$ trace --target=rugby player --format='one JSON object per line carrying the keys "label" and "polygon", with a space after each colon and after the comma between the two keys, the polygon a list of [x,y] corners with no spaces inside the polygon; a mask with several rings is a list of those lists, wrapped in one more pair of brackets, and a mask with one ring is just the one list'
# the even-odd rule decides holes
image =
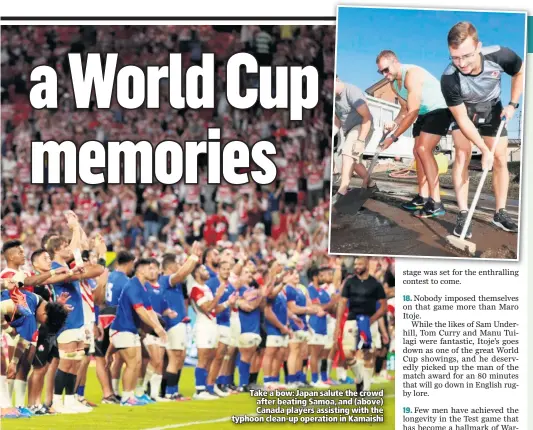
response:
{"label": "rugby player", "polygon": [[140,259],[135,262],[134,271],[135,275],[125,286],[119,299],[116,317],[110,327],[111,346],[106,355],[107,360],[116,349],[124,362],[125,366],[122,378],[123,391],[120,405],[131,406],[140,406],[153,402],[142,395],[135,396],[136,381],[140,377],[141,357],[141,343],[138,331],[141,327],[153,329],[155,333],[163,342],[167,342],[167,335],[153,311],[150,296],[145,286],[149,275],[151,259]]}
{"label": "rugby player", "polygon": [[[225,387],[225,381],[222,377],[221,370],[224,362],[229,360],[228,352],[233,343],[232,333],[230,327],[230,317],[232,310],[231,306],[217,314],[216,318],[218,333],[218,343],[216,353],[211,365],[207,379],[207,385],[208,391],[224,398],[230,394],[228,388]],[[220,286],[224,285],[224,291],[219,299],[219,303],[225,303],[236,291],[233,285],[229,284],[229,279],[232,267],[231,262],[232,258],[222,258],[218,268],[218,277],[209,279],[206,284],[211,290],[214,297]]]}
{"label": "rugby player", "polygon": [[415,140],[413,151],[417,169],[418,194],[409,202],[402,204],[402,207],[420,218],[438,217],[445,214],[445,209],[440,199],[439,178],[438,166],[433,153],[442,136],[446,136],[452,120],[451,114],[441,93],[439,81],[425,69],[419,66],[410,64],[402,64],[394,52],[389,50],[384,50],[377,55],[376,63],[380,74],[391,83],[391,88],[396,95],[401,107],[396,118],[392,121],[385,123],[384,130],[393,133],[384,140],[383,145],[384,150],[397,141],[399,137],[413,125],[412,134]]}
{"label": "rugby player", "polygon": [[[366,168],[362,162],[364,150],[370,141],[372,137],[374,129],[372,116],[366,102],[366,97],[362,91],[354,85],[342,82],[337,75],[335,85],[335,110],[336,126],[342,127],[345,137],[342,149],[342,163],[340,187],[337,193],[332,197],[332,205],[336,203],[340,196],[347,193],[351,178],[354,171],[359,177],[363,178],[365,182],[369,180]],[[374,181],[370,181],[368,185],[371,187],[375,186]]]}
{"label": "rugby player", "polygon": [[[288,309],[295,317],[290,319],[290,327],[293,332],[293,336],[289,341],[289,354],[287,362],[287,378],[288,388],[294,388],[307,386],[306,375],[307,356],[306,345],[310,337],[307,319],[307,315],[323,315],[323,311],[315,308],[312,304],[307,292],[306,288],[299,288],[300,276],[296,270],[292,269],[289,272],[288,282],[285,287],[285,291]],[[311,269],[308,273],[308,277],[314,278],[316,270]]]}
{"label": "rugby player", "polygon": [[[67,413],[72,412],[90,412],[92,408],[81,403],[74,396],[74,390],[76,382],[76,376],[80,368],[81,361],[85,355],[84,346],[84,319],[81,289],[79,281],[98,277],[104,273],[106,264],[104,256],[107,250],[105,243],[101,240],[96,244],[97,264],[84,264],[82,273],[74,273],[73,269],[68,270],[70,275],[66,280],[52,284],[57,297],[64,292],[69,294],[68,304],[74,309],[69,313],[66,323],[58,333],[57,338],[60,359],[55,377],[53,406],[56,411]],[[55,236],[49,240],[47,250],[53,260],[51,268],[56,270],[63,267],[69,268],[68,264],[73,258],[73,253],[66,238],[62,236]],[[74,236],[82,237],[81,228],[76,220],[69,219],[69,224]],[[65,400],[61,397],[65,390]]]}
{"label": "rugby player", "polygon": [[[34,274],[20,270],[25,262],[25,253],[21,242],[17,240],[13,240],[5,242],[2,248],[2,253],[6,261],[6,267],[0,274],[0,278],[5,279],[14,279],[17,285],[6,293],[21,311],[27,306],[26,301],[26,296],[22,294],[22,290],[33,292],[35,285],[39,285],[47,281],[53,275],[65,273],[66,270],[61,269],[50,272],[50,270],[42,273]],[[27,380],[34,354],[24,347],[16,375],[8,379],[8,389],[10,397],[13,390],[15,391],[15,405],[20,408],[24,406],[26,395]],[[14,338],[7,335],[9,356],[12,357],[15,351]]]}
{"label": "rugby player", "polygon": [[135,257],[131,252],[122,250],[117,254],[115,270],[109,274],[105,296],[105,306],[99,311],[98,323],[99,337],[95,343],[95,354],[97,374],[102,385],[103,395],[102,403],[107,404],[116,404],[120,403],[119,388],[120,375],[123,361],[119,353],[115,353],[112,365],[110,371],[106,366],[106,354],[110,345],[110,326],[115,318],[118,306],[120,296],[125,286],[129,281],[134,268]]}
{"label": "rugby player", "polygon": [[311,385],[316,388],[325,388],[330,386],[319,379],[319,361],[320,361],[327,342],[327,323],[326,312],[333,310],[336,305],[323,283],[324,277],[323,273],[329,269],[325,268],[319,269],[317,279],[313,279],[313,281],[308,287],[308,292],[312,303],[322,311],[309,317],[310,337],[308,343],[310,350],[310,365],[312,377]]}
{"label": "rugby player", "polygon": [[[153,333],[147,333],[143,341],[150,357],[150,362],[151,372],[146,372],[144,387],[149,379],[150,387],[150,397],[159,402],[171,400],[160,396],[161,385],[163,377],[163,368],[166,348],[167,344]],[[170,309],[169,305],[164,298],[163,291],[158,283],[159,269],[159,264],[156,259],[152,259],[147,274],[147,280],[145,286],[149,293],[152,307],[158,318],[166,317],[169,319],[174,319],[178,317],[178,313]]]}
{"label": "rugby player", "polygon": [[[80,289],[82,298],[84,318],[85,322],[84,327],[84,347],[85,355],[81,363],[77,376],[76,386],[75,390],[78,401],[87,406],[96,407],[97,405],[87,400],[84,395],[87,372],[91,358],[95,352],[95,348],[96,312],[95,298],[101,300],[106,287],[109,274],[109,270],[105,269],[104,273],[95,279],[85,279],[80,281]],[[96,252],[85,250],[82,254],[82,259],[84,263],[97,264]],[[98,235],[95,241],[103,241],[102,237]]]}
{"label": "rugby player", "polygon": [[342,275],[340,261],[338,261],[334,271],[330,268],[326,268],[318,274],[322,276],[323,285],[322,286],[329,294],[331,298],[331,302],[334,303],[326,315],[327,329],[326,342],[321,357],[321,381],[329,385],[338,385],[337,381],[331,378],[331,374],[333,362],[337,349],[337,343],[334,337],[336,322],[336,304],[340,297],[340,290]]}
{"label": "rugby player", "polygon": [[[483,154],[482,166],[487,169],[493,164],[493,175],[492,180],[495,198],[495,213],[492,221],[494,225],[508,232],[518,232],[518,226],[511,218],[506,210],[509,176],[507,163],[508,143],[507,131],[504,127],[493,158],[490,151],[496,143],[495,138],[502,119],[509,123],[518,107],[523,88],[524,76],[524,65],[520,56],[508,48],[499,46],[482,47],[477,30],[470,22],[459,22],[451,28],[448,34],[448,45],[451,62],[442,75],[441,82],[442,93],[453,116],[452,133],[456,152],[452,175],[459,208],[454,234],[460,236],[468,214],[469,166],[472,153],[472,144],[476,145]],[[508,104],[504,106],[501,99],[501,80],[502,72],[511,76],[511,92]],[[470,238],[472,234],[470,226],[465,237]]]}
{"label": "rugby player", "polygon": [[[63,326],[70,308],[65,305],[69,295],[64,293],[59,297],[57,302],[47,302],[40,296],[24,289],[19,293],[25,295],[25,307],[18,305],[11,299],[8,291],[4,290],[1,295],[1,303],[2,325],[7,322],[9,328],[5,330],[6,334],[19,337],[13,356],[6,370],[7,378],[14,378],[18,371],[21,364],[20,358],[24,356],[31,363],[35,354],[39,323],[48,333],[55,333]],[[19,410],[24,416],[41,415],[46,413],[41,406],[32,403],[33,407],[31,411],[19,405]],[[1,392],[7,393],[7,388],[5,382],[1,380],[2,386]],[[4,355],[2,354],[2,362],[5,367]],[[17,288],[16,284],[12,284],[11,288]]]}
{"label": "rugby player", "polygon": [[162,259],[163,274],[159,277],[158,282],[163,293],[163,297],[171,309],[178,314],[175,318],[164,317],[168,337],[167,348],[168,363],[166,368],[165,377],[166,387],[164,397],[176,401],[191,400],[179,393],[179,382],[184,361],[187,344],[187,324],[190,320],[187,313],[188,301],[187,289],[185,285],[186,281],[196,266],[200,258],[201,250],[198,243],[194,242],[191,248],[191,254],[180,268],[175,254],[165,254]]}
{"label": "rugby player", "polygon": [[261,341],[260,327],[261,321],[261,312],[260,307],[263,302],[264,296],[264,289],[252,288],[253,277],[249,264],[242,268],[238,283],[238,288],[239,298],[236,303],[239,309],[239,317],[241,330],[238,339],[238,344],[240,355],[240,359],[238,367],[239,371],[239,392],[249,392],[252,387],[250,384],[250,370],[253,359],[257,349]]}
{"label": "rugby player", "polygon": [[266,329],[267,335],[266,346],[263,360],[264,384],[266,389],[279,389],[284,387],[279,385],[279,374],[281,365],[284,361],[286,349],[289,343],[289,338],[292,337],[292,332],[288,326],[289,314],[286,295],[284,289],[288,283],[288,279],[291,274],[281,277],[282,266],[275,262],[271,266],[269,277],[269,282],[273,286],[268,295],[264,312],[266,320]]}
{"label": "rugby player", "polygon": [[[28,404],[30,409],[34,415],[41,415],[53,413],[53,411],[48,404],[41,404],[41,397],[45,379],[48,370],[51,362],[59,360],[59,352],[57,346],[57,331],[47,324],[42,324],[39,328],[35,355],[32,363],[33,369],[28,381]],[[46,280],[47,285],[34,285],[34,293],[38,295],[46,302],[52,302],[56,301],[56,297],[52,285],[53,283],[65,281],[69,276],[67,268],[63,267],[53,271],[54,275]],[[41,274],[51,271],[51,259],[46,249],[42,248],[33,252],[31,256],[31,263],[36,274]],[[57,296],[57,301],[61,303],[64,298],[68,298],[68,293],[64,293],[62,298]],[[71,306],[66,306],[67,311],[71,311]],[[51,405],[51,399],[49,401]]]}
{"label": "rugby player", "polygon": [[193,398],[199,400],[214,400],[220,398],[213,391],[213,385],[207,388],[207,379],[209,370],[216,353],[218,333],[216,321],[216,314],[228,308],[234,304],[236,300],[236,295],[232,294],[225,303],[219,304],[219,300],[226,290],[226,284],[220,284],[214,297],[209,287],[204,283],[211,277],[205,265],[197,265],[192,273],[195,282],[191,288],[189,295],[194,309],[197,314],[195,329],[195,341],[198,352],[198,362],[195,370],[196,392]]}

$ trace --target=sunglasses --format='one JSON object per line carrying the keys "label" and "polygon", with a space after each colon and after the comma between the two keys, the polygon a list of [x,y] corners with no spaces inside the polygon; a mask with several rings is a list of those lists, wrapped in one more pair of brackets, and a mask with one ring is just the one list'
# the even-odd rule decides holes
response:
{"label": "sunglasses", "polygon": [[389,67],[386,67],[386,68],[379,70],[378,68],[378,74],[384,75],[389,73]]}

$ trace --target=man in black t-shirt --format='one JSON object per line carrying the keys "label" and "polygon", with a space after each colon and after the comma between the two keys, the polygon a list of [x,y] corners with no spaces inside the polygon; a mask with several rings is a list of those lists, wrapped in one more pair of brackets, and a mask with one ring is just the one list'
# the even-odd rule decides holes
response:
{"label": "man in black t-shirt", "polygon": [[[441,79],[441,87],[443,95],[455,121],[452,125],[452,134],[456,151],[453,169],[453,181],[460,211],[453,233],[460,237],[468,212],[468,193],[469,179],[468,168],[472,152],[471,142],[481,150],[483,168],[488,168],[494,163],[493,183],[496,210],[492,223],[505,231],[518,232],[518,226],[509,216],[505,209],[509,182],[509,174],[507,166],[507,131],[503,130],[493,158],[490,151],[496,143],[495,136],[504,116],[508,125],[515,112],[522,93],[524,77],[524,69],[522,59],[514,52],[508,48],[497,46],[482,47],[476,28],[470,22],[459,22],[448,32],[448,41],[451,63],[444,72]],[[504,108],[501,101],[501,78],[502,72],[512,76],[510,101]],[[470,227],[465,236],[469,239],[472,235]]]}
{"label": "man in black t-shirt", "polygon": [[371,326],[384,316],[387,308],[386,297],[383,287],[376,279],[369,274],[369,261],[367,257],[357,257],[354,264],[355,274],[344,282],[340,299],[337,309],[337,323],[335,331],[335,340],[340,336],[342,315],[348,305],[348,317],[344,326],[342,346],[347,363],[353,371],[358,391],[369,390],[373,372],[373,364]]}

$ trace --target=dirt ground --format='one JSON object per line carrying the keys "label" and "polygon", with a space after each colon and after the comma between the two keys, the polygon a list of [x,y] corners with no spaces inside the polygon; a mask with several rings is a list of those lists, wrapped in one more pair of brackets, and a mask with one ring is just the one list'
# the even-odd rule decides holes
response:
{"label": "dirt ground", "polygon": [[[417,219],[412,214],[401,209],[397,200],[379,197],[367,201],[361,211],[356,214],[344,214],[332,213],[330,240],[330,253],[420,256],[447,257],[463,257],[467,256],[450,248],[446,241],[446,236],[452,234],[455,225],[456,215],[449,212],[442,217],[435,219]],[[473,237],[469,240],[477,244],[476,257],[517,259],[517,234],[504,232],[489,224],[473,220],[472,229]]]}

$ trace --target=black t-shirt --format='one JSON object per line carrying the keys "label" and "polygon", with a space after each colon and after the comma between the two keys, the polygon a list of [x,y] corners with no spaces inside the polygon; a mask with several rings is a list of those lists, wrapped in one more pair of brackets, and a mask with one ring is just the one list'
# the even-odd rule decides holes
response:
{"label": "black t-shirt", "polygon": [[48,302],[50,301],[54,301],[53,298],[53,292],[51,288],[47,285],[40,285],[34,287],[34,293],[41,297],[43,299]]}
{"label": "black t-shirt", "polygon": [[522,66],[522,59],[513,51],[507,48],[498,46],[489,46],[481,49],[482,67],[481,72],[477,75],[464,75],[452,63],[445,70],[441,78],[441,87],[442,93],[447,104],[450,107],[461,105],[462,103],[474,105],[491,101],[496,102],[500,100],[501,92],[501,73],[503,72],[511,76],[516,75],[520,70]]}
{"label": "black t-shirt", "polygon": [[354,320],[359,315],[372,316],[376,311],[378,301],[386,298],[385,292],[381,283],[378,282],[374,277],[370,276],[367,279],[363,280],[354,275],[346,280],[341,295],[348,300],[349,311],[348,320]]}

